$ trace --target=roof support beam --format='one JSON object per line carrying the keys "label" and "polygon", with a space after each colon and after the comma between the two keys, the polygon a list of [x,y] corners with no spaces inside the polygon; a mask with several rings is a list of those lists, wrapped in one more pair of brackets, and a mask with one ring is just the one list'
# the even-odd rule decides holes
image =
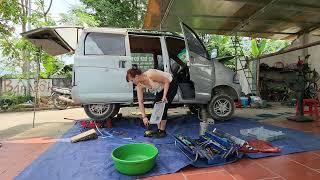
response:
{"label": "roof support beam", "polygon": [[[290,10],[303,12],[307,12],[320,13],[320,7],[310,6],[308,5],[291,2],[290,3],[286,2],[279,2],[275,5],[285,10]],[[261,1],[253,0],[214,0],[217,1],[225,1],[236,2],[240,2],[253,5],[261,6],[262,3],[264,3],[266,4],[270,2],[270,0]]]}
{"label": "roof support beam", "polygon": [[249,17],[244,21],[243,22],[238,24],[235,28],[232,29],[233,33],[235,33],[242,30],[245,26],[249,24],[250,22],[251,21],[255,19],[268,8],[274,5],[278,0],[271,0],[271,1],[260,9],[258,10]]}
{"label": "roof support beam", "polygon": [[[246,18],[244,17],[223,16],[205,15],[192,15],[192,14],[187,15],[179,14],[173,14],[176,16],[184,18],[182,19],[189,18],[205,18],[212,19],[225,20],[229,20],[235,22],[244,22]],[[252,21],[268,22],[273,23],[293,23],[297,24],[316,25],[316,24],[320,25],[320,21],[318,22],[314,22],[296,21],[288,19],[253,19]]]}
{"label": "roof support beam", "polygon": [[[282,32],[266,31],[250,31],[240,30],[236,32],[243,33],[253,33],[268,34],[276,34],[291,35],[297,35],[297,33],[288,33]],[[232,33],[234,31],[230,29],[211,29],[199,28],[193,27],[194,30],[205,31],[213,31],[228,32]]]}
{"label": "roof support beam", "polygon": [[[300,34],[298,32],[296,33],[279,32],[275,31],[251,31],[241,30],[236,32],[243,33],[248,33],[252,34],[254,33],[265,34],[269,34],[273,35],[271,34],[286,35],[296,35]],[[216,28],[218,29],[208,28],[192,27],[193,30],[202,31],[212,31],[221,32],[230,33],[231,36],[233,32],[232,29],[222,29]],[[170,28],[175,29],[179,29],[181,28],[177,26],[174,26],[170,27]],[[169,28],[168,27],[163,26],[162,28],[165,29]]]}

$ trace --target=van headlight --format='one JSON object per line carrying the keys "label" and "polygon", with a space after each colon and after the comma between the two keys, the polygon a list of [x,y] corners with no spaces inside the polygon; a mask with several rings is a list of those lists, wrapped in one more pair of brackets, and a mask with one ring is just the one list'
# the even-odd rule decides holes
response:
{"label": "van headlight", "polygon": [[240,84],[239,79],[239,74],[235,73],[237,74],[234,74],[233,79],[233,83]]}

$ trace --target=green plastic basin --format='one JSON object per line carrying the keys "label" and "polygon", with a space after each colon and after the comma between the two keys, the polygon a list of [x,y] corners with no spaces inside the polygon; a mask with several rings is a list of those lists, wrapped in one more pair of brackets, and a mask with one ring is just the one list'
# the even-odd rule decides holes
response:
{"label": "green plastic basin", "polygon": [[156,158],[158,154],[158,149],[154,146],[150,144],[138,143],[134,144],[129,144],[121,146],[113,150],[111,156],[112,154],[112,159],[114,160],[115,166],[118,171],[123,174],[130,175],[139,175],[144,174],[149,171],[154,167]]}

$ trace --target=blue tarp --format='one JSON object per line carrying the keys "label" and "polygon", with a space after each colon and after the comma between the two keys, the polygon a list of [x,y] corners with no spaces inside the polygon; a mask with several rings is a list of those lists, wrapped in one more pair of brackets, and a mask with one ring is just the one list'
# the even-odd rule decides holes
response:
{"label": "blue tarp", "polygon": [[[124,144],[136,142],[147,142],[155,144],[159,151],[159,155],[157,159],[155,168],[144,176],[150,176],[173,173],[192,163],[174,146],[174,139],[171,135],[178,134],[182,134],[190,137],[197,138],[199,127],[199,120],[193,116],[188,116],[168,121],[168,131],[170,135],[165,138],[161,139],[147,138],[143,137],[144,128],[140,125],[140,121],[132,119],[126,121],[125,119],[114,122],[111,130],[103,129],[104,134],[110,133],[114,136],[110,138],[100,138],[96,140],[74,143],[69,143],[69,138],[84,130],[77,124],[66,133],[62,138],[28,166],[16,179],[48,180],[67,179],[75,179],[79,180],[96,179],[96,180],[103,179],[129,179],[136,178],[119,174],[115,169],[111,157],[111,153],[113,149]],[[286,134],[287,138],[275,141],[272,144],[281,148],[283,152],[275,154],[265,153],[246,154],[251,158],[259,158],[269,156],[280,155],[306,151],[316,150],[320,149],[320,137],[310,134],[294,130],[267,125],[246,119],[240,118],[234,118],[233,120],[216,124],[210,128],[217,128],[226,132],[242,138],[249,139],[240,135],[240,129],[244,129],[263,126],[268,129],[273,130],[281,130]],[[133,141],[124,140],[123,138],[133,137]]]}

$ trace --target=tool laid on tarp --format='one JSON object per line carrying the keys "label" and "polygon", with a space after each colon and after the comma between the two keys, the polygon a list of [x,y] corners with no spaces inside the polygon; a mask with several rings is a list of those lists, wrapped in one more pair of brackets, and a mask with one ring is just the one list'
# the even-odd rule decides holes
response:
{"label": "tool laid on tarp", "polygon": [[76,135],[72,137],[71,138],[71,142],[74,143],[81,141],[89,140],[93,139],[97,139],[98,137],[98,135],[94,129],[92,129],[87,131],[86,131],[80,134]]}
{"label": "tool laid on tarp", "polygon": [[150,126],[149,124],[146,128],[146,129],[144,133],[144,137],[153,137],[154,133],[154,132]]}
{"label": "tool laid on tarp", "polygon": [[175,144],[181,151],[185,156],[193,162],[202,161],[206,161],[207,164],[211,165],[220,164],[224,164],[229,162],[233,162],[240,158],[241,156],[238,151],[241,146],[237,144],[244,144],[245,141],[235,140],[236,137],[232,137],[232,135],[219,131],[215,129],[213,132],[206,132],[197,139],[193,139],[180,135],[175,136]]}
{"label": "tool laid on tarp", "polygon": [[222,131],[215,128],[212,132],[214,134],[220,137],[224,138],[228,138],[230,142],[231,140],[233,143],[234,144],[235,144],[241,147],[246,143],[246,141],[241,139],[237,137]]}

